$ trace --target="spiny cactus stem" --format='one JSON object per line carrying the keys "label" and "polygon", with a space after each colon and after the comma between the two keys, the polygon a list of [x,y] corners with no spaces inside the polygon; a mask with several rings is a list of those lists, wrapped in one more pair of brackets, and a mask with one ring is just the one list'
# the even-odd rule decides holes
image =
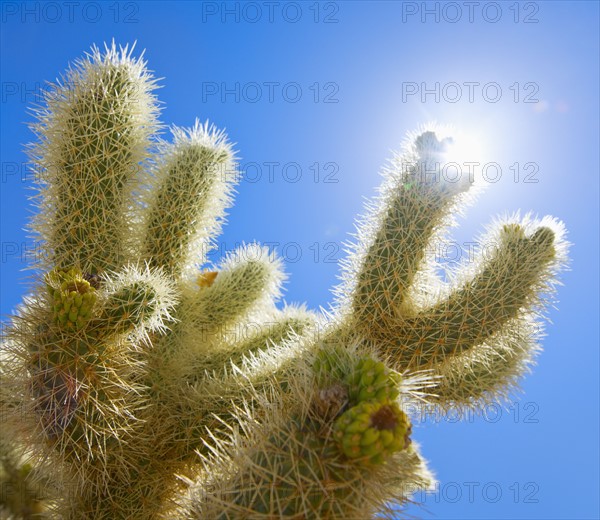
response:
{"label": "spiny cactus stem", "polygon": [[538,293],[543,286],[547,271],[555,256],[552,230],[542,228],[528,238],[520,231],[503,239],[490,259],[486,261],[481,272],[439,304],[412,318],[397,321],[397,325],[390,327],[385,336],[380,337],[382,348],[386,349],[387,344],[396,346],[390,353],[400,369],[416,369],[429,367],[468,350],[484,341],[500,330],[507,323],[518,316],[521,309],[536,302]]}

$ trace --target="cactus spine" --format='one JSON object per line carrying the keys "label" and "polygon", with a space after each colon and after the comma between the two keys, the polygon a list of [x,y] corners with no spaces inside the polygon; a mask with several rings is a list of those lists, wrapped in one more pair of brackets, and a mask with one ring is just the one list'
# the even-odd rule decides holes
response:
{"label": "cactus spine", "polygon": [[[413,438],[408,408],[426,401],[443,411],[451,406],[476,407],[505,396],[529,368],[538,350],[539,312],[549,303],[567,248],[562,224],[551,218],[514,217],[494,223],[483,240],[492,246],[492,254],[449,274],[449,284],[438,279],[427,249],[444,239],[444,230],[469,199],[471,182],[441,183],[439,173],[452,140],[429,127],[409,136],[403,150],[388,164],[380,194],[360,223],[357,244],[345,264],[334,310],[324,317],[297,306],[277,307],[284,277],[281,262],[257,243],[244,246],[228,255],[219,265],[206,265],[206,255],[220,227],[235,184],[235,153],[225,134],[206,123],[172,130],[172,143],[158,138],[155,82],[142,59],[112,45],[102,52],[97,49],[70,70],[38,113],[34,129],[39,140],[29,151],[40,172],[38,210],[31,227],[45,250],[34,266],[41,274],[4,334],[1,357],[3,431],[15,441],[2,445],[2,479],[23,490],[21,500],[3,499],[2,508],[18,518],[28,507],[51,519],[251,518],[362,519],[377,515],[392,516],[416,489],[430,486],[434,480]],[[38,490],[33,484],[47,481],[49,463],[53,467],[52,484]]]}

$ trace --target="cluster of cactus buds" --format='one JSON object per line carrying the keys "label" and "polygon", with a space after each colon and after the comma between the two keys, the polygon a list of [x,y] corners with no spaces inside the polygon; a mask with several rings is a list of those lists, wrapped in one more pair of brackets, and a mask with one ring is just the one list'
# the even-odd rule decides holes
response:
{"label": "cluster of cactus buds", "polygon": [[[400,394],[401,375],[369,356],[362,356],[355,363],[344,380],[347,399],[346,409],[336,419],[333,426],[333,436],[342,452],[355,462],[367,466],[382,464],[388,460],[390,455],[407,447],[410,443],[411,424],[408,418],[395,401]],[[334,361],[337,356],[329,352],[322,351],[317,355],[314,365],[316,372],[321,374],[324,370],[340,375],[341,366]],[[328,389],[329,393],[338,386],[334,386]]]}
{"label": "cluster of cactus buds", "polygon": [[96,290],[80,271],[72,268],[66,271],[58,269],[53,271],[47,275],[46,281],[49,293],[52,300],[53,320],[65,328],[82,330],[91,318],[93,309],[97,299]]}
{"label": "cluster of cactus buds", "polygon": [[374,400],[382,402],[388,400],[393,401],[399,396],[400,392],[399,387],[402,382],[402,378],[400,374],[386,367],[384,363],[376,361],[370,357],[362,357],[357,363],[353,371],[348,379],[348,384],[350,391],[349,396],[352,401],[359,402]]}
{"label": "cluster of cactus buds", "polygon": [[375,465],[384,463],[392,453],[399,451],[407,447],[410,443],[409,435],[411,430],[410,423],[406,415],[397,404],[388,400],[372,400],[361,402],[348,410],[338,418],[335,424],[334,436],[345,455],[359,463],[367,465]]}

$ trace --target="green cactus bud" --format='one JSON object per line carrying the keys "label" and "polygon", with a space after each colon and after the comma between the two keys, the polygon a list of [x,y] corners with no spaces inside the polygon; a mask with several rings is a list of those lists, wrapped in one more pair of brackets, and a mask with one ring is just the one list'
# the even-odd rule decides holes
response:
{"label": "green cactus bud", "polygon": [[394,403],[388,400],[383,402],[373,401],[362,402],[348,410],[337,419],[334,426],[334,436],[342,452],[348,457],[363,465],[368,466],[381,465],[393,453],[405,449],[410,443],[411,425],[405,413]]}
{"label": "green cactus bud", "polygon": [[398,387],[402,380],[401,375],[396,372],[389,370],[384,363],[376,361],[369,357],[363,357],[358,362],[348,379],[350,401],[356,403],[374,400],[382,402],[388,400],[393,401],[398,397],[399,393]]}
{"label": "green cactus bud", "polygon": [[69,329],[82,330],[88,322],[97,298],[95,288],[85,279],[83,274],[76,269],[72,268],[68,270],[55,269],[46,276],[46,283],[47,289],[52,299],[53,320],[60,325]]}

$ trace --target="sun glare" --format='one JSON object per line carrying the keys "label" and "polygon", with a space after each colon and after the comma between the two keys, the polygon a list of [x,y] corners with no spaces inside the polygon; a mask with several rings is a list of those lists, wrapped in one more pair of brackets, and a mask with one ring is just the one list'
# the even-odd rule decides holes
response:
{"label": "sun glare", "polygon": [[463,181],[468,177],[471,183],[479,184],[482,170],[489,159],[488,155],[489,151],[484,139],[481,135],[463,132],[453,127],[448,133],[452,140],[451,144],[447,145],[447,149],[443,157],[444,166],[442,168],[443,172],[447,176],[457,180],[456,177],[461,177]]}
{"label": "sun glare", "polygon": [[456,132],[453,136],[453,142],[449,145],[445,154],[445,160],[449,163],[457,163],[463,168],[471,163],[481,163],[485,158],[485,147],[482,139],[478,136],[465,134],[461,132]]}

